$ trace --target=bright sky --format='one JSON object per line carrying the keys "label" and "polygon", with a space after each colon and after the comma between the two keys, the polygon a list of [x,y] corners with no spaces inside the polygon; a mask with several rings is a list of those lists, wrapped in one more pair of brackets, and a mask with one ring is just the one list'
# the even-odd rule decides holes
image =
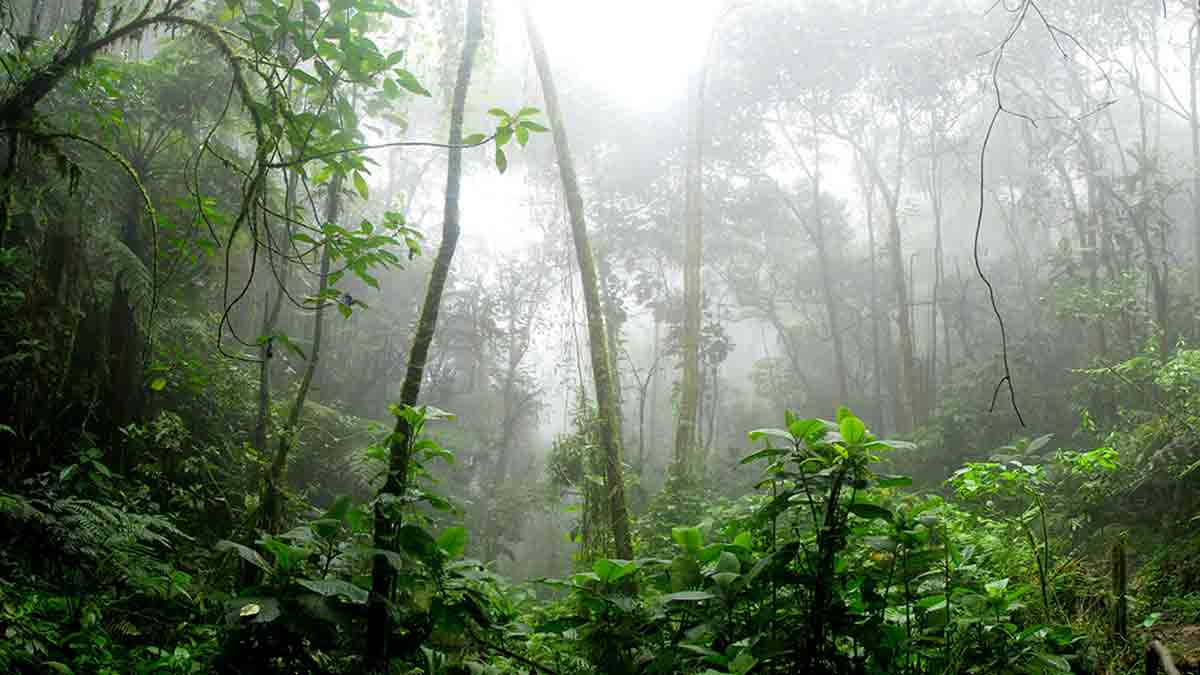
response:
{"label": "bright sky", "polygon": [[[532,8],[543,37],[560,88],[584,83],[628,108],[649,112],[662,111],[686,95],[689,72],[699,63],[707,44],[713,18],[722,0],[531,0]],[[515,148],[512,169],[503,177],[492,168],[471,174],[464,192],[463,219],[472,237],[482,239],[496,252],[510,253],[536,237],[536,232],[526,226],[529,209],[522,196],[523,168]],[[518,0],[512,1],[508,10],[496,17],[500,36],[498,61],[509,64],[526,62],[530,77],[535,77]],[[537,143],[552,144],[549,134],[537,138]],[[565,120],[570,132],[571,120]]]}
{"label": "bright sky", "polygon": [[[689,71],[699,62],[707,43],[710,27],[722,0],[530,0],[554,70],[569,72],[622,100],[631,108],[653,111],[666,108],[672,100],[681,97],[686,90]],[[519,12],[512,12],[513,18],[519,20]]]}

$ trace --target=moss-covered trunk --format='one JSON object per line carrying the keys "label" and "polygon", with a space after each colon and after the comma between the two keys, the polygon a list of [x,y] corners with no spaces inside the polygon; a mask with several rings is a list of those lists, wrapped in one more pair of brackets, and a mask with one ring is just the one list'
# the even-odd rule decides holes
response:
{"label": "moss-covered trunk", "polygon": [[616,558],[633,558],[632,543],[625,497],[621,453],[621,433],[609,360],[609,351],[595,263],[588,236],[581,193],[562,117],[562,113],[544,45],[527,4],[523,8],[529,38],[536,66],[542,85],[547,112],[551,125],[580,273],[588,325],[589,343],[598,412],[598,435],[605,466],[606,490],[609,501],[609,511]]}
{"label": "moss-covered trunk", "polygon": [[[408,362],[399,403],[400,407],[417,405],[424,369],[435,331],[444,290],[459,237],[460,198],[462,167],[462,150],[451,148],[448,152],[448,163],[442,240],[432,269]],[[368,610],[367,665],[371,670],[386,672],[390,626],[388,603],[393,594],[395,574],[386,558],[376,555],[373,566],[371,599]],[[476,53],[482,38],[482,0],[470,0],[468,5],[465,40],[452,101],[449,140],[451,146],[461,145],[464,110]],[[398,418],[390,444],[389,470],[380,494],[398,497],[408,491],[412,445],[410,437],[412,430],[403,418]],[[379,509],[376,514],[374,539],[376,549],[396,550],[396,535],[401,525],[399,514]]]}

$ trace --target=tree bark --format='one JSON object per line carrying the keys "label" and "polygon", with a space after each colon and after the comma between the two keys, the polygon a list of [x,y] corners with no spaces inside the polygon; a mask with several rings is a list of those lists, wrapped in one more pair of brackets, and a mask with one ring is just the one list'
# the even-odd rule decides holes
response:
{"label": "tree bark", "polygon": [[616,557],[631,560],[633,553],[622,471],[620,425],[614,405],[615,399],[609,361],[609,353],[594,259],[589,240],[580,188],[545,47],[526,1],[523,5],[524,17],[537,70],[540,78],[555,145],[580,273],[587,318],[591,358],[598,412],[598,434],[605,464],[606,487],[609,499],[609,513]]}
{"label": "tree bark", "polygon": [[[452,148],[448,150],[447,180],[444,207],[443,236],[432,270],[408,362],[399,403],[400,407],[415,406],[419,398],[425,365],[436,328],[441,302],[460,232],[460,199],[462,171],[462,149]],[[391,628],[388,603],[393,595],[395,574],[386,557],[376,556],[373,564],[372,591],[368,609],[367,667],[375,671],[386,672]],[[466,21],[466,36],[452,101],[449,140],[451,147],[461,144],[465,104],[476,54],[482,38],[482,0],[469,0]],[[401,499],[409,486],[412,441],[410,437],[412,430],[403,418],[398,417],[390,445],[389,470],[380,494]],[[376,514],[374,546],[382,550],[397,550],[396,534],[402,525],[400,517],[379,509]]]}
{"label": "tree bark", "polygon": [[704,128],[704,99],[707,63],[703,63],[691,87],[693,101],[689,113],[689,135],[685,184],[685,245],[684,268],[684,315],[682,341],[682,373],[680,405],[675,434],[672,471],[684,476],[690,472],[691,455],[698,439],[697,429],[700,400],[700,340],[702,307],[701,298],[701,271],[703,224],[703,160]]}

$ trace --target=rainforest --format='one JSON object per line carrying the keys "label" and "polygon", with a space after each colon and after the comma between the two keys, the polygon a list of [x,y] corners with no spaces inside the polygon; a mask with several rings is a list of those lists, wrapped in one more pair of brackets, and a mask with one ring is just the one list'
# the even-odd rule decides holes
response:
{"label": "rainforest", "polygon": [[1178,0],[0,0],[0,672],[24,674],[763,675],[1111,675],[1200,673],[1200,3]]}

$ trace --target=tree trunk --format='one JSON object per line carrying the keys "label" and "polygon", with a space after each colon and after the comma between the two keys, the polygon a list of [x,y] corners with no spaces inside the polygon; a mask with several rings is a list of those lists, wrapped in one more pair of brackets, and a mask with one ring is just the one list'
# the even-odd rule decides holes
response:
{"label": "tree trunk", "polygon": [[931,120],[930,137],[930,181],[929,192],[933,210],[935,237],[934,260],[934,277],[931,301],[929,377],[927,402],[930,410],[935,409],[937,404],[938,384],[938,338],[939,298],[944,274],[943,227],[943,197],[941,191],[941,179],[939,149],[937,141],[937,130],[940,126],[938,119],[934,116]]}
{"label": "tree trunk", "polygon": [[882,388],[883,383],[880,342],[881,327],[880,322],[879,289],[877,263],[877,253],[874,217],[874,196],[869,184],[864,186],[868,237],[868,247],[870,274],[871,338],[874,402],[880,433],[885,425],[885,417]]}
{"label": "tree trunk", "polygon": [[[273,332],[281,310],[290,273],[290,267],[286,259],[281,256],[278,263],[284,266],[284,271],[273,301],[264,300],[263,315],[260,338],[265,340],[260,349],[260,372],[255,429],[253,433],[252,446],[259,452],[266,452],[269,421],[270,391],[270,363],[273,356]],[[299,172],[289,171],[287,176],[284,209],[284,229],[290,241],[291,223],[294,217],[295,195]],[[269,264],[273,252],[268,250]]]}
{"label": "tree trunk", "polygon": [[[114,279],[109,318],[109,369],[110,419],[114,431],[132,422],[135,416],[142,363],[141,345],[142,339],[135,315],[135,300],[130,291],[134,282],[127,278],[129,270]],[[121,242],[138,262],[143,265],[146,255],[140,233],[143,213],[141,191],[133,185],[127,198],[128,211],[122,229]],[[113,453],[109,460],[113,470],[123,473],[131,467],[122,444],[113,444]],[[139,175],[145,175],[142,166],[135,167]]]}
{"label": "tree trunk", "polygon": [[633,554],[624,489],[621,458],[621,436],[609,363],[609,353],[595,265],[588,237],[582,198],[567,137],[557,94],[544,45],[534,22],[529,6],[525,2],[523,9],[531,47],[541,82],[548,115],[551,124],[557,156],[580,272],[587,318],[591,357],[598,411],[598,435],[605,462],[606,487],[609,499],[609,511],[616,558],[631,559]]}
{"label": "tree trunk", "polygon": [[841,304],[834,287],[829,248],[822,207],[821,176],[820,135],[816,133],[814,124],[813,194],[813,213],[814,223],[813,232],[822,282],[822,290],[827,310],[828,319],[834,353],[834,374],[838,405],[849,405],[848,371],[845,358],[844,339],[841,328],[839,309]]}
{"label": "tree trunk", "polygon": [[[313,337],[307,357],[306,364],[296,396],[281,434],[264,488],[262,515],[262,527],[268,533],[278,532],[282,523],[282,486],[286,478],[287,458],[294,441],[297,427],[318,365],[324,326],[323,319],[326,302],[324,296],[328,288],[328,279],[331,260],[331,247],[327,241],[322,247],[318,279],[318,290],[317,297],[321,299],[314,310],[313,323]],[[330,184],[326,205],[325,223],[336,224],[341,214],[341,193],[343,174],[335,173]],[[275,317],[271,317],[272,325]],[[272,311],[277,311],[278,305]]]}
{"label": "tree trunk", "polygon": [[911,432],[914,425],[916,410],[915,400],[916,392],[916,378],[913,354],[914,344],[909,308],[909,300],[898,215],[899,203],[889,196],[885,198],[888,214],[887,229],[887,246],[893,289],[896,296],[897,310],[896,319],[899,341],[898,350],[900,397],[900,418],[896,420],[897,433],[904,434]]}
{"label": "tree trunk", "polygon": [[684,316],[682,340],[682,373],[680,405],[675,434],[672,470],[684,476],[690,471],[690,456],[697,442],[700,383],[701,281],[703,218],[703,160],[704,128],[704,98],[707,67],[705,62],[694,77],[689,119],[689,136],[685,184],[685,246],[684,269]]}
{"label": "tree trunk", "polygon": [[[459,236],[459,202],[462,172],[462,150],[451,148],[448,152],[447,181],[444,208],[443,237],[432,269],[408,362],[399,403],[400,407],[415,406],[419,398],[424,369],[436,327],[442,297]],[[389,651],[390,619],[388,604],[393,595],[394,571],[385,556],[376,556],[373,565],[372,592],[368,609],[368,630],[366,646],[367,667],[376,671],[386,671]],[[466,23],[466,36],[452,101],[449,144],[461,144],[465,104],[476,54],[482,38],[482,0],[469,0]],[[407,492],[410,474],[411,430],[403,418],[398,418],[390,445],[389,470],[380,494],[399,498]],[[401,525],[400,513],[392,514],[381,508],[376,513],[374,547],[392,551],[397,549],[396,535]]]}

